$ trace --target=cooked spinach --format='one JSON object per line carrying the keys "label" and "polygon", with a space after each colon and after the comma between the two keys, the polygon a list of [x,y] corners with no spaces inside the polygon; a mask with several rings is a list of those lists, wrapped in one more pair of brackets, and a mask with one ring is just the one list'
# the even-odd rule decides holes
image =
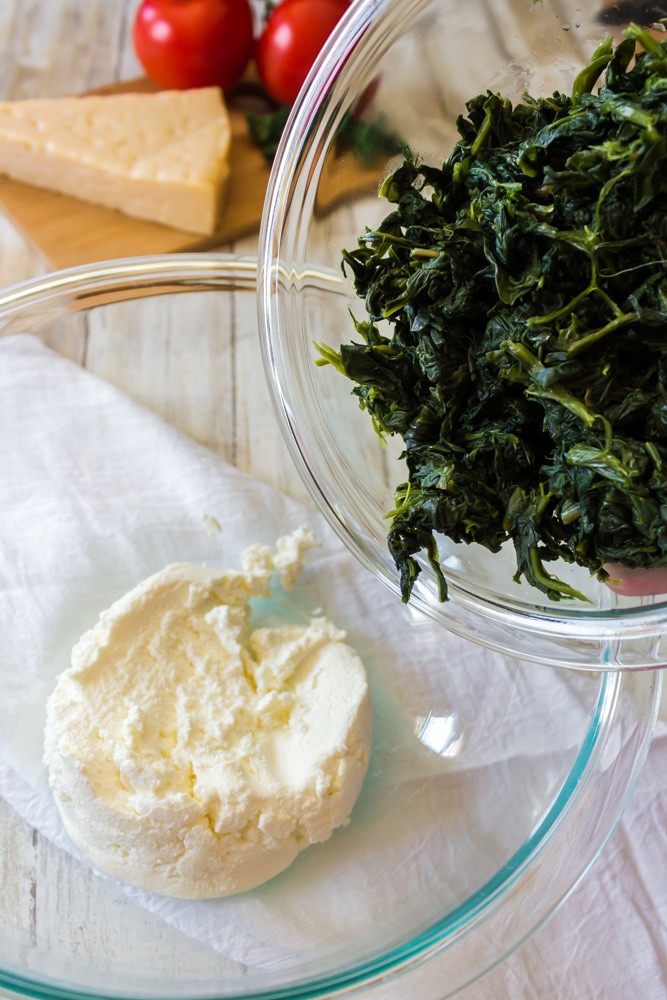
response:
{"label": "cooked spinach", "polygon": [[345,343],[338,352],[323,346],[318,364],[332,364],[355,383],[353,391],[381,435],[401,435],[409,479],[398,487],[387,542],[399,571],[405,601],[421,568],[416,556],[424,551],[436,573],[443,600],[447,589],[438,561],[436,535],[484,546],[495,553],[510,538],[516,550],[517,574],[554,600],[581,595],[548,571],[545,564],[558,559],[579,564],[604,581],[607,561],[642,568],[667,563],[667,44],[633,24],[617,47],[607,37],[574,81],[571,96],[525,97],[517,105],[491,91],[471,99],[458,122],[459,140],[443,166],[429,166],[408,156],[383,184],[380,194],[395,207],[378,228],[364,233],[342,259],[368,314],[354,323],[361,342]]}

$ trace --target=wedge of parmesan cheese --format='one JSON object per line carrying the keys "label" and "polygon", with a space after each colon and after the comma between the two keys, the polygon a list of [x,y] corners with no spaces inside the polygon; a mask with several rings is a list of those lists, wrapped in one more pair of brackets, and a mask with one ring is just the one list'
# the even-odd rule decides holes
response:
{"label": "wedge of parmesan cheese", "polygon": [[228,174],[231,131],[228,113],[220,89],[212,87],[193,90],[29,100],[0,103],[0,172],[20,181],[45,188],[180,229],[207,234],[215,232]]}

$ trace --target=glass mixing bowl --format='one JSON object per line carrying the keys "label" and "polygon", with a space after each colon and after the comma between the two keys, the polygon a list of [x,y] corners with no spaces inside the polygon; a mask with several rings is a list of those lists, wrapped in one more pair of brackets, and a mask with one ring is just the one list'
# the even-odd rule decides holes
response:
{"label": "glass mixing bowl", "polygon": [[[516,100],[525,91],[537,95],[571,91],[573,78],[608,31],[620,31],[624,5],[605,6],[592,0],[472,0],[463,4],[453,0],[369,0],[357,3],[332,38],[297,105],[278,153],[264,214],[261,242],[261,311],[266,363],[277,409],[294,460],[319,507],[346,544],[375,575],[398,594],[397,572],[386,545],[387,515],[396,506],[394,489],[407,478],[397,441],[382,449],[367,414],[359,410],[350,382],[330,367],[316,367],[316,342],[334,347],[357,338],[348,312],[363,320],[365,308],[341,270],[341,248],[353,249],[366,227],[375,228],[392,207],[376,196],[379,180],[399,158],[381,157],[375,173],[355,166],[354,154],[338,138],[340,124],[364,104],[363,116],[372,122],[379,116],[425,163],[442,163],[457,137],[455,123],[467,100],[489,88]],[[511,543],[495,555],[478,545],[455,544],[441,537],[439,559],[448,583],[450,600],[440,602],[435,575],[425,559],[411,601],[413,607],[441,625],[494,648],[542,662],[557,661],[575,668],[639,669],[667,662],[667,596],[625,597],[591,577],[585,568],[550,562],[549,571],[587,596],[588,602],[568,599],[553,603],[526,582],[514,583],[515,559]],[[339,294],[333,297],[312,279],[312,272],[325,269],[339,280]]]}
{"label": "glass mixing bowl", "polygon": [[[32,831],[0,797],[0,989],[39,998],[271,998],[376,997],[380,1000],[442,1000],[496,964],[543,922],[578,882],[609,836],[638,775],[650,741],[659,696],[660,672],[581,674],[513,659],[444,633],[440,625],[397,602],[390,628],[408,644],[404,660],[366,658],[374,699],[374,738],[370,771],[350,823],[326,843],[306,850],[291,868],[265,886],[228,900],[188,904],[189,922],[214,918],[245,942],[245,956],[201,942],[160,917],[165,901],[153,896],[140,901]],[[247,260],[192,255],[111,262],[46,276],[0,293],[0,365],[27,342],[13,334],[29,334],[103,378],[99,394],[107,399],[109,382],[190,436],[276,483],[283,471],[281,439],[261,377],[256,327],[255,264]],[[254,540],[263,527],[258,509],[248,507],[246,538],[212,537],[195,524],[188,531],[141,528],[141,499],[131,495],[105,514],[103,534],[118,541],[118,557],[101,572],[93,557],[84,577],[70,580],[63,564],[56,593],[63,613],[51,622],[34,684],[22,687],[15,677],[27,664],[11,663],[12,628],[4,630],[0,667],[0,791],[40,826],[34,795],[48,796],[40,759],[40,724],[55,675],[68,664],[68,649],[111,598],[132,585],[125,557],[153,559],[156,545],[165,559],[226,560],[226,549]],[[10,729],[26,740],[35,772],[19,791],[4,750]],[[306,301],[347,299],[339,281],[323,273],[304,277]],[[45,499],[24,498],[25,523],[42,537],[49,538]],[[326,611],[330,582],[314,556],[306,604],[316,597]],[[345,552],[341,553],[379,599],[392,597]],[[371,619],[350,636],[360,649],[372,649],[374,623]],[[270,965],[253,959],[277,933],[285,939]],[[14,594],[20,567],[9,567],[3,545],[2,586]],[[63,430],[56,416],[43,430],[57,455]],[[30,456],[16,447],[10,456],[17,483]],[[6,684],[23,692],[8,719]],[[21,408],[6,417],[19,439]],[[76,501],[78,483],[71,483],[61,502]],[[199,451],[208,468],[218,468],[210,451]],[[126,511],[130,506],[135,532],[128,541]],[[198,447],[178,433],[178,448]],[[256,421],[247,439],[244,413]],[[122,437],[131,464],[133,443]]]}

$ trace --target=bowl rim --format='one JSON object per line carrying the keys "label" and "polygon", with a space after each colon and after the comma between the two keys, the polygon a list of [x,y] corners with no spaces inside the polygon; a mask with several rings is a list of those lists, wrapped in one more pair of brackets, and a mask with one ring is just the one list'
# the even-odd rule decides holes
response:
{"label": "bowl rim", "polygon": [[[162,288],[164,293],[218,288],[225,279],[235,288],[256,289],[257,261],[255,256],[243,254],[213,253],[174,253],[113,258],[103,261],[56,270],[23,280],[0,290],[0,318],[5,320],[27,307],[56,301],[69,293],[74,295],[71,301],[71,308],[88,308],[103,302],[110,292],[124,293],[127,298],[132,298],[132,290],[139,294],[146,285],[156,288]],[[96,295],[102,296],[102,302],[96,302]]]}

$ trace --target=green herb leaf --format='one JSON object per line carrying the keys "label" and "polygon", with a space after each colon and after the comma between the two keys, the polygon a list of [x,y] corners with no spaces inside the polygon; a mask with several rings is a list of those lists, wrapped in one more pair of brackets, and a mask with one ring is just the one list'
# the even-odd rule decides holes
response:
{"label": "green herb leaf", "polygon": [[[354,151],[363,166],[372,167],[382,158],[404,152],[404,146],[397,134],[388,129],[384,116],[379,116],[372,121],[365,121],[348,114],[343,119],[336,135],[336,144],[339,151],[350,149]],[[281,136],[290,113],[290,105],[281,105],[276,109],[261,113],[248,113],[247,118],[250,135],[259,147],[268,162],[273,162]]]}
{"label": "green herb leaf", "polygon": [[250,135],[259,148],[268,162],[272,162],[276,154],[279,142],[290,112],[290,105],[280,105],[277,109],[259,113],[248,113],[247,119]]}
{"label": "green herb leaf", "polygon": [[344,117],[337,134],[336,141],[339,149],[350,149],[354,151],[364,166],[372,167],[382,158],[405,152],[405,145],[397,134],[389,129],[385,117],[381,114],[371,121],[365,121],[349,114]]}

